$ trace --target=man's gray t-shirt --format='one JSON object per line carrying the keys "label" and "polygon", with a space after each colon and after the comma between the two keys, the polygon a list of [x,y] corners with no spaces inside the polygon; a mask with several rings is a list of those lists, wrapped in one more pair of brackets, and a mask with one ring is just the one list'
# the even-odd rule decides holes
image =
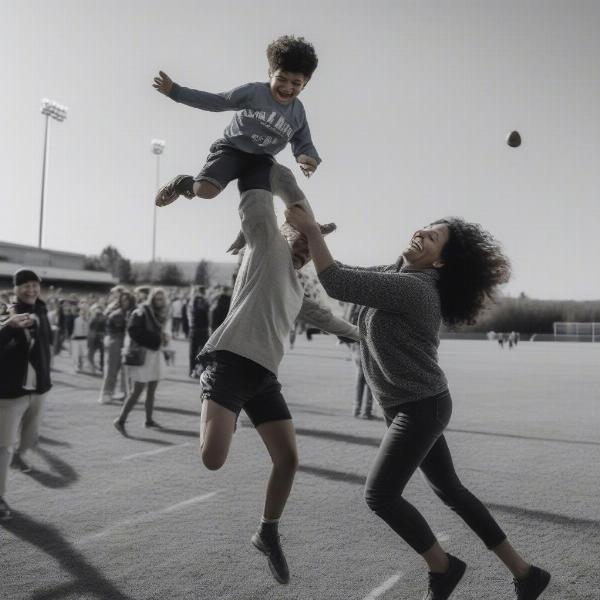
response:
{"label": "man's gray t-shirt", "polygon": [[277,375],[279,366],[284,354],[284,341],[297,317],[333,334],[358,340],[358,328],[336,316],[328,309],[305,297],[303,288],[298,280],[297,273],[293,266],[289,245],[279,231],[274,211],[272,194],[264,190],[250,190],[241,195],[240,212],[243,231],[247,241],[247,247],[236,281],[229,312],[225,320],[212,334],[201,352],[205,354],[220,350],[228,351],[250,359]]}
{"label": "man's gray t-shirt", "polygon": [[230,91],[217,94],[188,88],[173,84],[169,97],[178,102],[192,107],[214,112],[234,110],[236,113],[224,132],[224,137],[227,142],[236,148],[247,153],[276,155],[290,142],[294,156],[305,154],[313,158],[320,164],[321,160],[312,142],[310,131],[303,105],[297,97],[288,104],[281,104],[273,98],[268,83],[256,82],[242,85]]}

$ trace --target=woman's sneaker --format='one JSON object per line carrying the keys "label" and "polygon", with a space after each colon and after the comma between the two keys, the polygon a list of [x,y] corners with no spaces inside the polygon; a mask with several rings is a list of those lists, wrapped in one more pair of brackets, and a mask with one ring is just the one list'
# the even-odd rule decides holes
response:
{"label": "woman's sneaker", "polygon": [[429,586],[422,600],[447,600],[450,596],[465,573],[466,565],[463,561],[447,553],[449,564],[449,569],[444,573],[429,573]]}
{"label": "woman's sneaker", "polygon": [[251,538],[252,544],[267,557],[270,570],[277,581],[282,584],[288,584],[290,577],[287,562],[280,543],[280,536],[277,534],[273,536],[262,535],[258,530]]}
{"label": "woman's sneaker", "polygon": [[155,199],[155,204],[160,207],[173,203],[181,194],[187,198],[191,199],[195,197],[193,190],[193,178],[188,175],[178,175],[159,189]]}
{"label": "woman's sneaker", "polygon": [[2,497],[0,497],[0,521],[6,521],[11,519],[12,518],[12,514],[10,509],[8,505]]}
{"label": "woman's sneaker", "polygon": [[514,579],[515,595],[516,600],[534,600],[538,598],[546,588],[549,582],[551,577],[549,573],[542,569],[532,565],[527,576],[523,579]]}

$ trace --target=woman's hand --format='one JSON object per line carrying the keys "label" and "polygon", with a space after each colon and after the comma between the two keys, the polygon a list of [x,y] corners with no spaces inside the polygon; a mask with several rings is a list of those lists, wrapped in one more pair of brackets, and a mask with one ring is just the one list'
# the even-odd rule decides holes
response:
{"label": "woman's hand", "polygon": [[320,234],[320,228],[313,216],[308,213],[302,208],[299,206],[293,206],[285,211],[286,220],[298,231],[308,236],[310,233],[319,232]]}
{"label": "woman's hand", "polygon": [[323,235],[335,229],[335,224],[329,224],[323,227],[323,231],[312,215],[309,214],[299,206],[293,206],[285,212],[286,220],[296,229],[306,236],[310,252],[318,274],[326,269],[334,263],[334,260],[330,253],[323,237]]}

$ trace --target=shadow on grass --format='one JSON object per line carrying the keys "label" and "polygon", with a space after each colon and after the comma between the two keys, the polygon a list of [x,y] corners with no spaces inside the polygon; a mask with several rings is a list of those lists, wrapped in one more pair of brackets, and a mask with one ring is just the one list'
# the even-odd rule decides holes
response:
{"label": "shadow on grass", "polygon": [[54,446],[58,446],[62,447],[71,448],[71,444],[67,442],[46,437],[47,436],[42,436],[40,435],[38,439],[40,443],[42,443],[46,445]]}
{"label": "shadow on grass", "polygon": [[[374,438],[340,433],[324,430],[320,430],[299,428],[295,430],[298,435],[302,435],[324,439],[368,446],[378,447],[383,436]],[[600,446],[600,442],[572,440],[557,438],[548,438],[511,434],[447,428],[444,433],[459,433],[475,435],[480,435],[513,439],[520,439],[530,441],[538,441],[550,443],[556,443],[578,445],[593,445]]]}
{"label": "shadow on grass", "polygon": [[200,417],[200,411],[195,411],[177,408],[171,407],[155,406],[154,409],[155,412],[160,412],[178,414],[186,416],[191,416]]}
{"label": "shadow on grass", "polygon": [[312,414],[320,416],[343,416],[349,414],[345,411],[339,410],[329,410],[317,408],[302,403],[292,402],[287,401],[287,403],[292,412],[295,413]]}
{"label": "shadow on grass", "polygon": [[159,432],[174,435],[187,437],[194,438],[199,438],[199,431],[182,430],[164,427],[161,426],[161,428],[157,430]]}
{"label": "shadow on grass", "polygon": [[[537,520],[558,525],[568,526],[587,529],[591,527],[597,528],[600,535],[600,521],[591,519],[580,518],[544,511],[528,509],[518,506],[490,503],[484,503],[488,509],[503,512],[520,517]],[[346,483],[364,486],[366,482],[366,476],[308,465],[301,464],[297,469],[301,472],[320,477],[333,481]]]}
{"label": "shadow on grass", "polygon": [[479,435],[517,439],[521,439],[531,441],[538,441],[576,445],[589,445],[600,446],[600,442],[559,438],[549,438],[502,433],[488,432],[447,428],[446,432],[462,433],[475,435]]}
{"label": "shadow on grass", "polygon": [[381,441],[381,437],[376,438],[339,433],[330,431],[309,429],[305,428],[296,428],[296,434],[300,435],[341,442],[373,447],[379,447]]}
{"label": "shadow on grass", "polygon": [[56,489],[67,487],[76,482],[79,478],[78,474],[73,467],[52,453],[38,446],[33,450],[45,460],[50,468],[50,472],[42,471],[35,469],[27,475],[45,487]]}
{"label": "shadow on grass", "polygon": [[117,600],[132,600],[130,596],[125,595],[96,568],[87,562],[84,556],[79,552],[51,525],[33,520],[28,516],[17,511],[13,511],[13,519],[9,521],[1,521],[0,526],[20,539],[38,548],[56,560],[62,569],[73,577],[73,581],[33,592],[30,600],[53,600],[69,596],[81,598],[93,598]]}
{"label": "shadow on grass", "polygon": [[140,441],[145,443],[149,443],[161,446],[171,446],[174,444],[168,440],[164,440],[157,438],[152,438],[139,436],[135,436],[128,433],[125,437],[130,440],[136,441]]}

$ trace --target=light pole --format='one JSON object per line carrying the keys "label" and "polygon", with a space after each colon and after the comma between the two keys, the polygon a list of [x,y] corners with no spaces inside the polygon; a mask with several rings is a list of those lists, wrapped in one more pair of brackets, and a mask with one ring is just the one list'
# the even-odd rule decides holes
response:
{"label": "light pole", "polygon": [[44,212],[45,187],[46,181],[48,140],[49,134],[49,121],[50,117],[60,122],[65,121],[67,114],[67,108],[44,97],[42,101],[41,113],[46,117],[45,122],[44,149],[43,154],[42,177],[41,193],[40,214],[39,225],[38,248],[42,247],[43,220]]}
{"label": "light pole", "polygon": [[[160,157],[164,150],[166,144],[164,140],[154,139],[151,142],[152,153],[156,155],[156,190],[158,191],[160,184]],[[153,283],[156,276],[155,271],[156,249],[156,234],[157,208],[156,203],[154,203],[153,216],[153,225],[152,248],[151,277]]]}

